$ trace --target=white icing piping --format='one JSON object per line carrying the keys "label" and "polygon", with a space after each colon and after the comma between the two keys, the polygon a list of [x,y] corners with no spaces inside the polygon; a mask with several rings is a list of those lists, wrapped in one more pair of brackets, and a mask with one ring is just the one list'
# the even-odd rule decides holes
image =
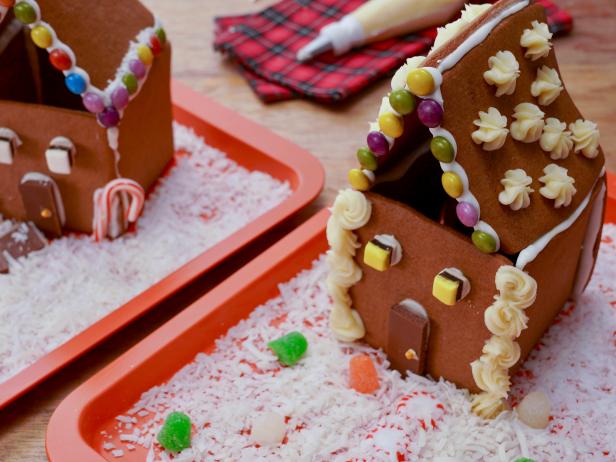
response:
{"label": "white icing piping", "polygon": [[441,61],[438,66],[438,70],[442,73],[452,68],[469,52],[484,41],[495,27],[508,17],[518,12],[529,5],[529,0],[522,0],[505,8],[496,15],[474,31],[460,46]]}
{"label": "white icing piping", "polygon": [[603,167],[602,171],[587,195],[574,212],[565,220],[556,226],[520,252],[516,261],[516,267],[520,269],[524,269],[526,265],[534,260],[541,253],[554,237],[566,230],[576,221],[588,205],[596,184],[605,174],[605,167]]}
{"label": "white icing piping", "polygon": [[576,278],[572,294],[575,299],[584,291],[585,287],[591,276],[594,260],[594,246],[597,239],[600,238],[599,234],[599,230],[603,221],[603,211],[606,197],[605,193],[606,189],[605,183],[602,183],[598,195],[598,200],[595,201],[589,220],[578,267]]}

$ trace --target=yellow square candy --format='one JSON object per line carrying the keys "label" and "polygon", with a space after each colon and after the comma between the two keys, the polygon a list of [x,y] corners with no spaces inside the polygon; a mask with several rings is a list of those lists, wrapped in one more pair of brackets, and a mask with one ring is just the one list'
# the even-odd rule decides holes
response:
{"label": "yellow square candy", "polygon": [[460,286],[460,281],[454,281],[440,274],[438,274],[434,279],[432,293],[434,297],[446,305],[452,306],[456,304],[458,291]]}
{"label": "yellow square candy", "polygon": [[369,266],[379,271],[384,271],[388,269],[390,265],[391,250],[383,248],[379,246],[371,241],[365,246],[364,253],[364,263]]}

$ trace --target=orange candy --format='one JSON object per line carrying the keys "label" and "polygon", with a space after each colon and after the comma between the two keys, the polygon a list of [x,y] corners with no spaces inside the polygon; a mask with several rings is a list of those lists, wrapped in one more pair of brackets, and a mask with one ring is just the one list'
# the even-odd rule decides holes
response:
{"label": "orange candy", "polygon": [[375,366],[369,355],[365,354],[360,354],[351,358],[349,365],[349,387],[361,393],[371,394],[380,388],[379,380]]}

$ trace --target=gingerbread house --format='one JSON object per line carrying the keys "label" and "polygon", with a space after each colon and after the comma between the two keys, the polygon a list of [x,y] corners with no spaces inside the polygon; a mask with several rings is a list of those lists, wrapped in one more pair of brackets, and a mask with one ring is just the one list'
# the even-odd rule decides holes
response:
{"label": "gingerbread house", "polygon": [[0,214],[9,219],[32,222],[49,236],[58,237],[65,231],[94,232],[97,239],[118,236],[139,216],[146,191],[160,175],[173,155],[170,80],[171,50],[162,27],[149,11],[135,0],[63,1],[41,0],[0,0]]}
{"label": "gingerbread house", "polygon": [[428,56],[412,58],[394,76],[391,93],[383,99],[377,121],[372,124],[365,147],[358,151],[360,167],[348,173],[352,189],[341,191],[334,203],[327,230],[330,245],[328,286],[333,302],[330,323],[335,334],[343,341],[363,340],[385,351],[393,368],[448,380],[473,392],[473,408],[477,414],[491,418],[499,413],[509,392],[511,374],[518,368],[569,298],[579,296],[590,279],[599,244],[606,193],[604,162],[597,125],[582,116],[563,86],[543,8],[528,0],[501,0],[494,5],[467,5],[460,18],[440,30],[434,47]]}

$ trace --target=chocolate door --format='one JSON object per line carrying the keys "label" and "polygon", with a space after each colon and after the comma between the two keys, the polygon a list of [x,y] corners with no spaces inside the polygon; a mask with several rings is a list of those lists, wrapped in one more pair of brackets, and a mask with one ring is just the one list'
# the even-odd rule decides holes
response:
{"label": "chocolate door", "polygon": [[408,370],[419,375],[424,375],[429,335],[429,321],[425,309],[417,302],[410,300],[406,300],[391,308],[389,318],[387,355],[393,368],[399,371],[404,375]]}
{"label": "chocolate door", "polygon": [[65,220],[64,209],[61,196],[58,188],[54,180],[46,175],[39,173],[28,173],[23,177],[19,186],[21,196],[28,220],[32,222],[41,230],[47,234],[54,237],[60,237],[62,234],[62,229]]}

